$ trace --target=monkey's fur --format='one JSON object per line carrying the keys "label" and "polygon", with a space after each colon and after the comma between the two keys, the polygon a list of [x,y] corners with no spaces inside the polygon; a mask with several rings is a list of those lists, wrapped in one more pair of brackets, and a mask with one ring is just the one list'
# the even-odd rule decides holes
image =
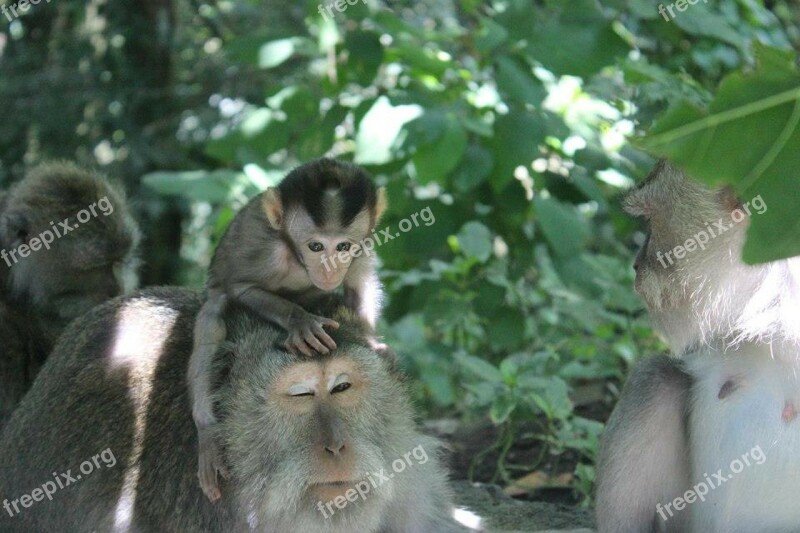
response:
{"label": "monkey's fur", "polygon": [[[38,166],[0,197],[0,249],[4,255],[0,263],[0,350],[0,427],[28,388],[61,332],[69,322],[95,306],[134,288],[138,283],[136,272],[139,229],[127,210],[125,195],[120,188],[103,177],[66,162],[55,162]],[[44,232],[54,235],[53,227],[65,229],[59,225],[66,219],[69,226],[79,226],[51,243],[23,258],[18,253],[21,245],[29,245]],[[84,224],[77,223],[76,216],[82,210],[88,210],[93,204],[96,215]],[[111,207],[108,216],[97,209],[98,202],[105,198]]]}
{"label": "monkey's fur", "polygon": [[[417,432],[402,378],[391,370],[387,361],[370,349],[364,326],[347,315],[336,314],[343,327],[335,333],[338,347],[332,354],[311,359],[289,354],[280,346],[283,330],[235,306],[227,314],[228,339],[216,357],[214,398],[220,420],[217,435],[224,443],[232,478],[225,484],[222,499],[210,504],[197,483],[197,442],[185,376],[192,345],[194,318],[202,303],[197,293],[182,289],[159,288],[118,299],[96,309],[68,328],[30,391],[0,437],[0,499],[15,499],[54,477],[52,472],[77,474],[80,463],[110,448],[118,463],[112,468],[103,467],[55,493],[52,502],[45,499],[12,518],[0,507],[1,531],[156,531],[197,532],[212,531],[414,533],[464,531],[451,518],[452,505],[436,442]],[[340,413],[349,449],[356,454],[359,473],[383,468],[392,473],[391,462],[422,444],[431,459],[424,464],[415,464],[394,475],[394,479],[326,519],[305,496],[305,482],[316,475],[312,467],[322,431],[312,416],[276,411],[271,396],[278,393],[281,402],[296,400],[275,389],[274,380],[299,364],[331,364],[354,361],[353,371],[366,376],[363,401]],[[315,311],[334,315],[335,300],[322,303]]]}
{"label": "monkey's fur", "polygon": [[[655,324],[669,342],[674,356],[658,356],[640,362],[631,374],[602,437],[598,468],[597,519],[599,532],[643,532],[660,531],[737,533],[800,532],[800,507],[796,502],[800,487],[800,358],[800,314],[800,267],[798,257],[750,267],[740,260],[748,218],[711,237],[706,244],[668,262],[663,256],[721,220],[731,225],[735,210],[745,210],[752,200],[738,201],[729,189],[711,190],[691,180],[676,167],[662,160],[644,183],[627,198],[626,207],[631,213],[648,218],[651,232],[636,261],[636,287],[646,303]],[[737,473],[734,462],[751,463]],[[728,478],[722,483],[714,475],[719,473]]]}

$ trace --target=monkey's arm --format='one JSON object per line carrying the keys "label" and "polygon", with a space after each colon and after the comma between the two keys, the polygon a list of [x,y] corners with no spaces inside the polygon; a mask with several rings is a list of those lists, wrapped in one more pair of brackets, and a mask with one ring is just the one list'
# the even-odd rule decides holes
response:
{"label": "monkey's arm", "polygon": [[264,319],[280,326],[289,333],[285,347],[293,352],[298,351],[307,356],[312,356],[314,351],[324,354],[336,348],[336,344],[323,327],[336,329],[340,326],[336,321],[309,313],[300,306],[278,295],[265,290],[251,283],[235,283],[230,290],[231,298],[251,309]]}
{"label": "monkey's arm", "polygon": [[689,487],[690,467],[686,428],[692,379],[683,369],[679,361],[666,356],[656,356],[645,360],[638,364],[629,377],[619,401],[607,424],[600,446],[596,508],[598,533],[670,531],[684,531],[686,514],[672,510],[673,516],[663,508]]}

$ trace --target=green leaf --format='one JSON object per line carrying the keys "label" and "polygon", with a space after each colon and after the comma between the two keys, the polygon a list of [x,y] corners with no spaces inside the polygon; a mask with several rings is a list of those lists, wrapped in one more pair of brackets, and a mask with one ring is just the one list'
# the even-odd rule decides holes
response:
{"label": "green leaf", "polygon": [[340,125],[345,119],[348,113],[348,109],[340,105],[336,105],[329,110],[321,121],[309,127],[303,129],[298,139],[296,148],[298,156],[300,160],[310,160],[317,157],[329,151],[334,144],[336,127]]}
{"label": "green leaf", "polygon": [[667,156],[691,175],[711,186],[732,185],[743,202],[763,203],[766,207],[763,213],[751,216],[743,257],[747,263],[765,262],[800,255],[800,220],[797,216],[798,203],[795,199],[800,195],[798,172],[800,168],[800,76],[792,56],[783,51],[759,46],[756,50],[758,59],[757,68],[752,72],[738,71],[724,78],[709,108],[701,108],[685,103],[678,104],[661,118],[641,144],[655,153]]}
{"label": "green leaf", "polygon": [[491,232],[486,226],[476,221],[472,221],[465,224],[456,237],[462,252],[469,257],[474,257],[483,262],[487,261],[492,253],[492,236]]}
{"label": "green leaf", "polygon": [[435,368],[437,365],[431,365],[435,367],[433,368],[428,368],[419,376],[429,391],[434,402],[439,406],[444,407],[450,406],[454,403],[456,396],[455,389],[449,375],[440,368]]}
{"label": "green leaf", "polygon": [[418,105],[405,105],[393,106],[387,97],[381,96],[375,102],[359,123],[356,141],[355,163],[363,165],[378,165],[385,164],[393,160],[393,154],[392,147],[396,145],[397,138],[404,124],[414,119],[422,114],[422,107]]}
{"label": "green leaf", "polygon": [[524,344],[525,338],[525,315],[518,310],[510,307],[506,307],[497,311],[491,319],[487,337],[493,349],[502,352],[509,352],[518,349]]}
{"label": "green leaf", "polygon": [[502,56],[497,59],[495,66],[495,78],[500,92],[508,97],[513,101],[534,106],[539,106],[547,94],[541,82],[533,76],[531,67],[516,58],[508,56]]}
{"label": "green leaf", "polygon": [[494,366],[488,362],[480,358],[462,353],[457,355],[456,358],[461,367],[475,376],[480,378],[484,381],[495,383],[503,383],[503,377],[500,371]]}
{"label": "green leaf", "polygon": [[[598,3],[591,0],[574,0],[566,4],[552,2],[548,5],[558,7],[545,10],[532,9],[528,2],[513,2],[516,8],[509,11],[502,19],[513,17],[529,17],[533,19],[527,28],[520,28],[524,32],[528,51],[533,58],[543,64],[547,69],[560,74],[571,74],[587,78],[605,66],[614,64],[618,58],[626,55],[629,49],[627,44],[614,30],[611,22],[605,18]],[[530,14],[519,13],[527,9]]]}
{"label": "green leaf", "polygon": [[460,123],[454,116],[447,116],[441,137],[431,144],[421,147],[412,158],[416,173],[417,180],[423,184],[434,182],[444,183],[448,175],[456,168],[464,154],[467,144],[467,135]]}
{"label": "green leaf", "polygon": [[345,47],[349,54],[346,71],[349,79],[362,85],[369,85],[374,79],[383,61],[384,49],[380,42],[380,34],[373,31],[354,31],[348,33],[345,40]]}
{"label": "green leaf", "polygon": [[235,189],[242,189],[249,181],[243,173],[227,170],[210,171],[157,172],[149,173],[142,177],[143,184],[151,188],[160,194],[167,196],[183,196],[193,200],[214,203],[228,203],[232,197]]}
{"label": "green leaf", "polygon": [[564,204],[552,198],[545,198],[541,196],[535,196],[534,201],[538,221],[544,235],[553,251],[560,257],[568,258],[577,254],[583,249],[590,234],[589,229],[584,219],[573,206]]}
{"label": "green leaf", "polygon": [[282,64],[294,55],[304,49],[307,50],[311,47],[311,43],[306,39],[295,37],[276,40],[263,44],[258,51],[258,58],[257,63],[261,68],[268,69],[276,67]]}
{"label": "green leaf", "polygon": [[490,409],[490,417],[493,423],[497,425],[504,423],[515,409],[517,406],[517,400],[512,395],[509,394],[496,397]]}
{"label": "green leaf", "polygon": [[453,184],[458,192],[465,193],[470,191],[481,185],[491,172],[494,164],[492,153],[485,148],[479,145],[471,144],[466,149],[460,164],[453,174]]}
{"label": "green leaf", "polygon": [[710,37],[730,44],[742,50],[746,45],[747,41],[738,30],[728,23],[726,18],[710,11],[711,7],[703,4],[696,4],[687,8],[691,11],[682,14],[677,8],[673,11],[676,15],[674,19],[675,24],[687,33],[691,35],[703,37]]}
{"label": "green leaf", "polygon": [[508,40],[509,32],[504,27],[493,20],[489,18],[481,18],[480,27],[474,36],[476,49],[482,54],[486,55],[496,48],[504,44]]}
{"label": "green leaf", "polygon": [[495,164],[491,180],[494,191],[502,191],[514,178],[514,171],[517,166],[529,167],[534,159],[539,155],[539,145],[544,143],[545,135],[554,133],[548,127],[547,119],[544,114],[537,112],[529,112],[523,109],[512,108],[508,113],[497,118],[495,125],[495,132],[493,138],[489,141],[491,145]]}
{"label": "green leaf", "polygon": [[285,117],[269,108],[265,107],[249,110],[236,130],[223,137],[209,141],[206,145],[205,150],[207,154],[224,162],[232,162],[237,161],[243,163],[264,160],[271,154],[285,147],[288,143],[291,131],[286,122]]}

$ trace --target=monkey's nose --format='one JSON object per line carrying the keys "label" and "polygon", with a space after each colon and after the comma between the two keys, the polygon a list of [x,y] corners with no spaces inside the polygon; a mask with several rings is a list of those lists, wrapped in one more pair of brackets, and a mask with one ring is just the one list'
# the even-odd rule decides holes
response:
{"label": "monkey's nose", "polygon": [[342,452],[345,447],[344,441],[338,441],[334,443],[330,443],[325,446],[325,451],[335,456],[339,456]]}

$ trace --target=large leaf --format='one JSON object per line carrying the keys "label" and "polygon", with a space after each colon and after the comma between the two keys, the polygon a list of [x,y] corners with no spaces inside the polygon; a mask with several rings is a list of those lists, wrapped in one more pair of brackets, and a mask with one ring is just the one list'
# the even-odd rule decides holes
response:
{"label": "large leaf", "polygon": [[467,145],[467,133],[455,116],[449,115],[445,118],[444,129],[441,136],[434,142],[419,149],[412,159],[416,172],[417,180],[421,183],[428,183],[434,181],[444,184],[446,177],[457,167],[463,156]]}
{"label": "large leaf", "polygon": [[215,203],[228,203],[238,189],[240,193],[250,181],[243,173],[227,170],[205,171],[199,170],[197,171],[160,172],[149,173],[142,177],[142,183],[161,194],[167,196],[183,196],[194,200]]}
{"label": "large leaf", "polygon": [[513,34],[527,43],[527,50],[535,60],[540,62],[551,71],[561,74],[572,74],[588,78],[605,66],[613,64],[618,57],[623,57],[630,49],[625,42],[614,30],[611,22],[605,18],[598,3],[591,0],[574,0],[570,2],[549,2],[550,9],[534,10],[528,0],[513,0],[508,10],[499,18],[505,26],[511,28]]}
{"label": "large leaf", "polygon": [[800,197],[800,76],[792,56],[782,51],[761,47],[757,49],[758,65],[753,72],[739,71],[726,77],[708,108],[701,108],[685,103],[678,104],[661,119],[641,144],[657,154],[667,156],[696,178],[712,186],[731,184],[743,202],[764,201],[766,211],[752,215],[743,257],[747,263],[766,262],[800,254],[800,220],[797,216]]}
{"label": "large leaf", "polygon": [[412,120],[422,114],[422,108],[418,105],[405,105],[393,106],[387,97],[383,96],[378,98],[360,122],[356,139],[356,147],[355,160],[357,164],[378,165],[390,162],[393,158],[392,148],[396,145],[396,140],[404,124]]}

